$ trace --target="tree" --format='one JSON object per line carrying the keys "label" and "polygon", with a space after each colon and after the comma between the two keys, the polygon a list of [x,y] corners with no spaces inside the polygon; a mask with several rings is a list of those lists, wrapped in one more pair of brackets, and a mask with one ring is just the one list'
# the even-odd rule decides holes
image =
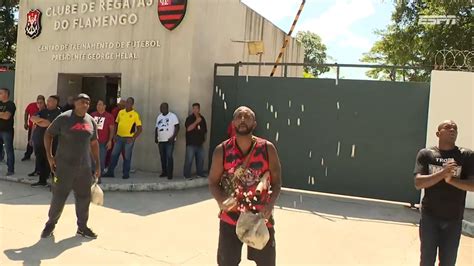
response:
{"label": "tree", "polygon": [[[451,50],[472,50],[473,23],[473,19],[471,15],[471,5],[470,0],[443,1],[435,0],[417,0],[411,1],[406,0],[397,2],[395,10],[392,15],[392,22],[385,30],[377,30],[374,32],[382,38],[375,43],[369,52],[364,54],[361,61],[364,62],[389,65],[420,66],[434,67],[436,54],[439,51],[444,49]],[[396,80],[401,80],[402,76],[411,81],[429,81],[431,69],[417,70],[397,70],[396,75]],[[421,15],[435,15],[440,16],[451,15],[455,15],[457,20],[455,25],[445,23],[434,25],[419,24],[419,20]],[[377,68],[369,71],[366,73],[368,77],[384,80],[394,80],[390,69]]]}
{"label": "tree", "polygon": [[0,0],[0,63],[15,63],[15,54],[17,34],[18,25],[16,20],[15,15],[18,11],[19,0]]}
{"label": "tree", "polygon": [[[296,38],[299,42],[301,42],[304,48],[304,63],[321,64],[326,63],[327,57],[326,50],[327,50],[326,46],[322,43],[321,38],[316,34],[312,32],[308,31],[301,31],[297,33]],[[322,74],[329,71],[329,67],[313,67],[309,66],[304,68],[305,74],[304,72],[305,77],[317,77]]]}

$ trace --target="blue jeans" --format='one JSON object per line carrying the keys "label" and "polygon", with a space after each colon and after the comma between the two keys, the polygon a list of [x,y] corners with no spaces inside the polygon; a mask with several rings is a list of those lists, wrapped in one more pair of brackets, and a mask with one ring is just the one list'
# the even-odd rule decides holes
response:
{"label": "blue jeans", "polygon": [[166,175],[169,179],[173,177],[173,173],[174,163],[173,158],[174,142],[159,142],[159,148],[161,161],[162,169],[162,174]]}
{"label": "blue jeans", "polygon": [[[105,162],[107,151],[107,143],[99,143],[99,156],[101,169],[101,173],[100,171],[101,176],[105,174],[104,170],[105,168]],[[91,158],[92,166],[92,170],[94,173],[95,169],[95,162],[93,158]]]}
{"label": "blue jeans", "polygon": [[198,176],[203,176],[205,175],[203,170],[204,162],[204,148],[201,146],[191,145],[187,145],[186,147],[186,151],[184,167],[184,174],[185,178],[190,178],[191,176],[191,170],[194,158],[196,159],[196,172]]}
{"label": "blue jeans", "polygon": [[8,172],[14,172],[15,157],[14,153],[13,142],[13,131],[1,131],[0,134],[0,138],[2,139],[7,157],[7,160]]}
{"label": "blue jeans", "polygon": [[462,220],[450,220],[448,221],[439,219],[422,213],[422,218],[421,218],[419,231],[421,244],[421,259],[420,266],[431,266],[435,265],[436,257],[439,249],[439,262],[441,266],[454,266],[456,263],[458,249],[462,228]]}
{"label": "blue jeans", "polygon": [[107,151],[107,143],[101,143],[103,144],[99,144],[99,151],[101,167],[101,174],[104,174],[105,164],[106,157]]}
{"label": "blue jeans", "polygon": [[107,175],[109,175],[114,176],[114,172],[116,167],[118,163],[119,158],[122,152],[122,150],[124,150],[123,173],[123,177],[129,177],[131,167],[132,151],[133,153],[134,142],[130,143],[127,143],[127,139],[131,139],[129,138],[125,138],[117,136],[116,136],[115,140],[115,144],[112,152],[110,165],[108,168]]}

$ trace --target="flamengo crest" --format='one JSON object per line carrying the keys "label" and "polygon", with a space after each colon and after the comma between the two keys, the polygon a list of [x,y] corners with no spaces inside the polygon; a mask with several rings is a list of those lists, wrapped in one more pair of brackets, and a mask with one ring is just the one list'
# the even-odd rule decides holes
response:
{"label": "flamengo crest", "polygon": [[40,10],[36,9],[34,10],[30,10],[27,14],[27,20],[25,30],[26,35],[31,38],[33,39],[39,36],[41,32],[41,16],[42,14]]}
{"label": "flamengo crest", "polygon": [[187,4],[187,0],[158,0],[158,11],[159,19],[163,26],[169,30],[173,30],[180,24],[184,17],[186,12]]}

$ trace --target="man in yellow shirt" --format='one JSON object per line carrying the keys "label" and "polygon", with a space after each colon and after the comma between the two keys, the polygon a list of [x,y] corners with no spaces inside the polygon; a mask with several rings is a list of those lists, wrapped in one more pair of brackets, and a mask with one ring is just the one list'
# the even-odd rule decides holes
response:
{"label": "man in yellow shirt", "polygon": [[134,98],[131,97],[126,100],[126,108],[119,112],[116,119],[116,128],[115,145],[112,152],[110,165],[108,168],[107,173],[102,177],[114,177],[114,171],[117,165],[121,153],[124,151],[123,174],[123,179],[127,179],[130,177],[131,161],[134,144],[136,140],[142,132],[142,124],[139,113],[134,110]]}

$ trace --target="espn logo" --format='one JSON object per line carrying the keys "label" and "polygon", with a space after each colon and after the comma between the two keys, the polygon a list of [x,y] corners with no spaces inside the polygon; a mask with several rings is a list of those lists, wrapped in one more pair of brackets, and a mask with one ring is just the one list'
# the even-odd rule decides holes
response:
{"label": "espn logo", "polygon": [[423,15],[419,17],[419,19],[418,24],[423,25],[436,25],[443,24],[450,25],[454,25],[457,23],[457,19],[455,15],[439,16],[427,15]]}

